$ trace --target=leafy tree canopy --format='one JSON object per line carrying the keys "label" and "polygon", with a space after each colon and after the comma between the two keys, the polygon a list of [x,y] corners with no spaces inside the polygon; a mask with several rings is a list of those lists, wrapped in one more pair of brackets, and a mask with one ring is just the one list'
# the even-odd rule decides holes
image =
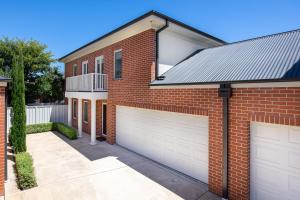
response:
{"label": "leafy tree canopy", "polygon": [[24,72],[24,76],[26,95],[26,103],[32,103],[36,100],[40,100],[43,102],[49,102],[63,99],[63,76],[57,67],[53,67],[50,65],[56,61],[54,60],[51,52],[47,50],[47,46],[35,40],[25,40],[4,38],[0,40],[0,75],[8,77],[12,77],[12,63],[14,56],[17,52],[21,50],[23,54]]}

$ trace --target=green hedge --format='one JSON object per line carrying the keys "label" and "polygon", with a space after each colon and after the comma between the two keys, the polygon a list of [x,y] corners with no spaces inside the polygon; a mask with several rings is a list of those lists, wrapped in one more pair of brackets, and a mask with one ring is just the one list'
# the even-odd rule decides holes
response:
{"label": "green hedge", "polygon": [[53,123],[41,123],[43,124],[39,124],[27,125],[26,128],[26,134],[38,133],[52,131],[53,129]]}
{"label": "green hedge", "polygon": [[76,130],[75,130],[72,128],[68,126],[63,123],[54,123],[53,126],[54,126],[54,130],[55,130],[61,133],[67,137],[72,140],[75,139],[77,139],[77,134]]}
{"label": "green hedge", "polygon": [[28,125],[26,127],[26,133],[28,134],[45,132],[50,131],[57,131],[64,135],[70,139],[73,140],[73,139],[77,139],[77,134],[76,130],[68,126],[63,123],[59,123],[53,122],[55,123],[50,122],[52,123],[44,123],[40,124]]}
{"label": "green hedge", "polygon": [[16,157],[16,168],[18,180],[18,184],[21,190],[22,189],[28,189],[37,186],[35,174],[34,173],[33,162],[32,158],[30,154],[26,152],[22,152],[24,153],[20,153],[16,154],[15,159]]}

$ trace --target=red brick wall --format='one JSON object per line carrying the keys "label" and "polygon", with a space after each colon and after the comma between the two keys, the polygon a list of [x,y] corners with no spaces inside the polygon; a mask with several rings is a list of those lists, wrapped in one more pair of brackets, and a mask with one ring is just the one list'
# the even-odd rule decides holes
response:
{"label": "red brick wall", "polygon": [[300,88],[251,88],[247,89],[234,89],[232,98],[230,100],[230,108],[229,110],[230,114],[229,137],[229,194],[231,199],[245,199],[249,198],[250,186],[249,182],[250,174],[250,121],[254,121],[285,125],[300,126]]}
{"label": "red brick wall", "polygon": [[5,170],[5,87],[0,87],[0,197],[3,196],[4,196],[4,188]]}
{"label": "red brick wall", "polygon": [[[216,193],[221,194],[222,190],[222,133],[223,129],[222,108],[222,99],[218,97],[217,89],[150,89],[148,84],[153,78],[153,73],[155,57],[155,33],[152,29],[144,32],[100,50],[66,64],[66,76],[70,75],[72,63],[78,63],[78,69],[81,73],[81,62],[88,59],[90,69],[94,69],[94,61],[96,56],[104,55],[105,63],[105,71],[108,75],[107,124],[107,128],[108,132],[107,139],[109,143],[114,144],[116,139],[115,131],[116,105],[121,105],[168,111],[210,116],[209,117],[209,189]],[[300,127],[300,104],[300,90],[295,88],[282,88],[246,89],[234,89],[232,98],[230,100],[229,153],[229,197],[232,199],[249,199],[249,159],[250,139],[249,127],[250,121],[260,121],[272,123],[296,125]],[[114,70],[113,63],[113,52],[118,49],[122,49],[123,61],[123,71],[121,80],[113,80],[113,74]]]}
{"label": "red brick wall", "polygon": [[[82,128],[83,132],[90,134],[91,132],[91,101],[89,100],[83,99],[82,102]],[[96,103],[96,134],[99,135],[100,135],[102,127],[102,100],[97,100]],[[88,101],[88,121],[86,122],[83,121],[83,103],[84,101]],[[74,128],[78,128],[78,119],[73,117],[73,103],[72,106],[72,125]],[[77,102],[77,110],[78,108],[78,99],[72,99],[72,101],[76,100]]]}

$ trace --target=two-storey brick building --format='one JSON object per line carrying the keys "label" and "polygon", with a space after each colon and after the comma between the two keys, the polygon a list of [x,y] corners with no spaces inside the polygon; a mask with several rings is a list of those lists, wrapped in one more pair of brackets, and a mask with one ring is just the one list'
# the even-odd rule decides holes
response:
{"label": "two-storey brick building", "polygon": [[68,54],[59,60],[65,63],[66,91],[65,96],[68,102],[68,124],[78,129],[79,137],[84,132],[91,135],[91,145],[97,144],[96,136],[104,136],[109,144],[118,144],[208,184],[211,191],[232,199],[270,199],[285,197],[295,198],[300,196],[300,62],[300,34],[299,30],[228,44],[221,40],[159,13],[152,11]]}

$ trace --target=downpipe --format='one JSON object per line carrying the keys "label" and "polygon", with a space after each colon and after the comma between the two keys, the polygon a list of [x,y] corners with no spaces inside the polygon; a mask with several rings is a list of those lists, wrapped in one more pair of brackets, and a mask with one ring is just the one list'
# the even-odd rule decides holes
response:
{"label": "downpipe", "polygon": [[159,33],[163,31],[164,30],[169,27],[169,23],[168,19],[165,19],[165,25],[158,30],[156,32],[156,51],[155,66],[155,80],[158,80],[159,78],[158,71],[159,67],[158,67],[159,51]]}
{"label": "downpipe", "polygon": [[227,200],[228,198],[228,137],[229,117],[229,100],[232,95],[232,89],[230,84],[220,84],[219,93],[219,97],[222,97],[223,101],[223,165],[222,184],[222,198],[223,200]]}

